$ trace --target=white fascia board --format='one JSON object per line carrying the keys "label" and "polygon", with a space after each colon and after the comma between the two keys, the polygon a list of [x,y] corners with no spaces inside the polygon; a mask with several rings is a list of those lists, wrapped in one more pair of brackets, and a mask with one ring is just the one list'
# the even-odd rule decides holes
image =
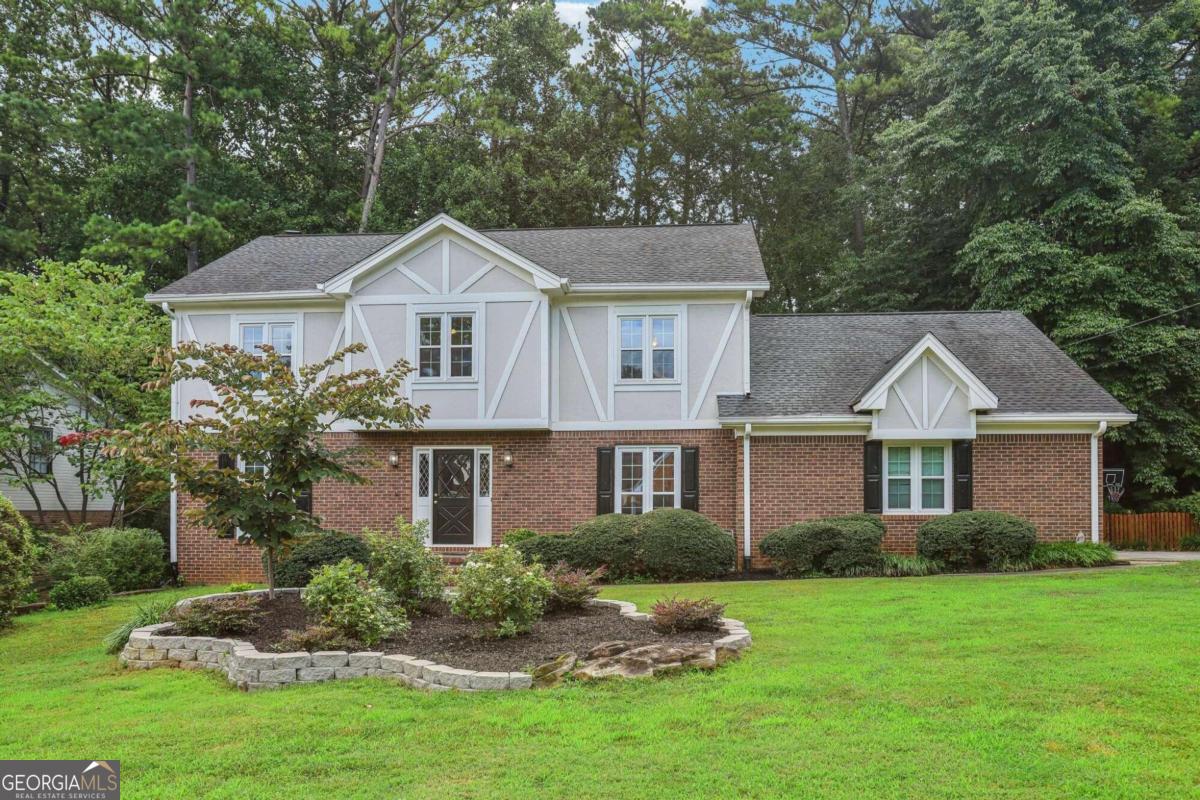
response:
{"label": "white fascia board", "polygon": [[173,305],[181,303],[199,303],[298,300],[313,300],[330,299],[324,291],[310,290],[266,292],[233,292],[229,293],[187,294],[152,293],[145,296],[145,301],[156,304],[169,303]]}
{"label": "white fascia board", "polygon": [[370,270],[416,243],[441,231],[448,231],[458,234],[478,247],[490,252],[530,273],[538,290],[565,290],[569,285],[567,280],[552,273],[494,240],[476,231],[442,212],[398,239],[318,286],[326,293],[336,295],[350,295],[353,279]]}
{"label": "white fascia board", "polygon": [[862,399],[853,407],[855,411],[881,410],[885,407],[888,388],[910,367],[927,352],[932,352],[966,385],[968,392],[968,409],[973,410],[995,409],[999,404],[995,394],[943,344],[932,333],[928,333],[918,342],[872,387],[865,393]]}
{"label": "white fascia board", "polygon": [[439,431],[443,430],[460,431],[517,430],[549,430],[551,426],[547,419],[440,419],[436,420],[431,418],[423,423],[420,427],[410,430],[401,429],[397,427],[379,428],[365,428],[352,422],[340,421],[332,426],[331,430],[335,432],[407,433],[418,434],[424,431]]}
{"label": "white fascia board", "polygon": [[678,283],[640,283],[636,282],[572,284],[570,290],[571,294],[662,294],[666,293],[677,294],[700,294],[722,292],[750,292],[757,297],[761,297],[769,288],[769,282],[703,282],[697,281]]}
{"label": "white fascia board", "polygon": [[1129,424],[1137,420],[1137,415],[1132,413],[1103,413],[1081,412],[1045,413],[1013,413],[991,413],[978,416],[978,424],[1046,424],[1089,423],[1098,424],[1105,421],[1110,428]]}
{"label": "white fascia board", "polygon": [[735,436],[742,436],[746,427],[752,427],[752,436],[822,435],[867,435],[870,431],[870,420],[860,415],[794,415],[792,416],[767,416],[732,418],[722,418],[720,422],[721,426],[732,430]]}

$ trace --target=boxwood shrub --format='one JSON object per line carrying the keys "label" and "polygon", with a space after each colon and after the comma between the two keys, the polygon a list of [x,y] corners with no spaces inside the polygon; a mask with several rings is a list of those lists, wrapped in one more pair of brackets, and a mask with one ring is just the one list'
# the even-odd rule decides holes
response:
{"label": "boxwood shrub", "polygon": [[883,565],[881,544],[884,532],[883,524],[873,516],[864,514],[830,518],[794,524],[774,531],[764,538],[760,545],[761,553],[770,559],[777,572],[789,576],[820,574],[837,576],[850,575],[879,574]]}
{"label": "boxwood shrub", "polygon": [[921,556],[941,562],[948,570],[1005,569],[1028,563],[1037,540],[1035,526],[1023,519],[1006,513],[986,511],[963,511],[935,518],[924,523],[917,529],[917,551]]}
{"label": "boxwood shrub", "polygon": [[636,532],[639,556],[645,574],[660,580],[689,580],[715,578],[729,573],[734,567],[736,548],[733,537],[711,520],[696,512],[680,509],[658,509],[636,518]]}
{"label": "boxwood shrub", "polygon": [[322,567],[339,564],[344,558],[363,565],[369,565],[371,558],[370,548],[362,538],[348,533],[329,531],[301,538],[286,552],[276,565],[276,586],[297,588],[306,586],[314,573]]}
{"label": "boxwood shrub", "polygon": [[122,529],[102,528],[83,534],[76,567],[77,575],[97,575],[105,578],[113,592],[119,592],[160,587],[167,576],[166,546],[161,534],[154,530],[130,528]]}
{"label": "boxwood shrub", "polygon": [[635,576],[642,571],[639,528],[641,518],[631,515],[613,513],[595,517],[576,526],[572,533],[573,551],[568,562],[571,566],[590,571],[604,567],[611,579],[619,579]]}
{"label": "boxwood shrub", "polygon": [[545,566],[550,567],[562,562],[572,566],[576,565],[576,541],[571,534],[549,533],[530,538],[521,540],[513,546],[519,552],[527,563],[539,562]]}
{"label": "boxwood shrub", "polygon": [[62,610],[70,610],[98,604],[107,600],[111,597],[112,591],[107,581],[101,576],[76,576],[54,586],[49,593],[49,599],[58,608]]}
{"label": "boxwood shrub", "polygon": [[0,496],[0,628],[6,627],[30,586],[35,560],[34,544],[28,523],[7,498]]}

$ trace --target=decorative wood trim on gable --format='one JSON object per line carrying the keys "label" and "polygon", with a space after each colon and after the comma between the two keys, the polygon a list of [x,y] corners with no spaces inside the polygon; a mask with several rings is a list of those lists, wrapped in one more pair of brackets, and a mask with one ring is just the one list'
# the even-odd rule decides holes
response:
{"label": "decorative wood trim on gable", "polygon": [[968,393],[968,406],[971,411],[997,409],[998,400],[995,394],[933,334],[929,332],[901,358],[871,387],[867,389],[853,407],[853,411],[880,410],[886,407],[889,390],[898,379],[921,358],[932,352],[946,367],[945,372],[952,382],[961,384]]}

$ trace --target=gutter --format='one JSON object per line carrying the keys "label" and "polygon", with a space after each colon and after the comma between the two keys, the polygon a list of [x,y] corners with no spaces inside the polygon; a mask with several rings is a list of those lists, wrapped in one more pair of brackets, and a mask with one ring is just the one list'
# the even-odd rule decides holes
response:
{"label": "gutter", "polygon": [[1091,539],[1092,543],[1099,543],[1101,526],[1100,521],[1100,497],[1101,489],[1099,481],[1099,452],[1100,442],[1108,427],[1107,421],[1100,421],[1096,431],[1091,437],[1090,458],[1090,481]]}

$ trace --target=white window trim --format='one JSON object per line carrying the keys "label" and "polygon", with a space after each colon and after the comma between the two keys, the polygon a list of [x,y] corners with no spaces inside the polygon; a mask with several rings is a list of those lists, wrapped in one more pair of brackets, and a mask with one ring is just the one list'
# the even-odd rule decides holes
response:
{"label": "white window trim", "polygon": [[[458,386],[479,384],[484,342],[484,318],[477,304],[423,304],[413,306],[410,314],[408,360],[415,367],[410,380],[415,385],[437,386],[449,384]],[[450,377],[450,348],[449,319],[453,316],[472,316],[472,349],[471,376]],[[442,320],[442,338],[440,360],[440,377],[423,377],[419,375],[420,331],[420,317],[440,316]]]}
{"label": "white window trim", "polygon": [[[943,440],[915,441],[894,440],[883,442],[884,451],[882,461],[882,495],[883,515],[943,515],[953,512],[953,479],[952,442]],[[944,473],[942,479],[944,483],[943,507],[938,509],[921,508],[921,490],[920,455],[922,447],[942,447],[944,452]],[[910,452],[910,472],[907,478],[910,482],[910,506],[906,508],[890,508],[889,503],[889,487],[888,450],[892,448],[907,448]]]}
{"label": "white window trim", "polygon": [[[54,450],[55,438],[55,428],[51,425],[41,424],[29,426],[29,443],[30,447],[29,460],[30,471],[35,475],[42,476],[49,476],[54,474],[54,470],[56,454]],[[46,451],[44,458],[46,469],[42,470],[37,469],[35,463],[38,457],[33,450],[38,444],[35,440],[35,435],[40,436],[47,433],[45,437]]]}
{"label": "white window trim", "polygon": [[[615,385],[626,388],[646,385],[659,386],[673,386],[681,384],[681,364],[684,357],[681,333],[681,309],[677,307],[665,308],[619,308],[615,309],[615,338],[613,350]],[[642,378],[628,379],[621,377],[621,356],[623,348],[621,338],[621,322],[627,319],[643,319],[642,352]],[[653,348],[652,343],[653,319],[668,319],[672,320],[674,345],[670,349],[673,353],[673,378],[653,378],[653,351],[657,349],[664,350],[669,348]]]}
{"label": "white window trim", "polygon": [[[240,349],[242,345],[242,337],[241,332],[243,327],[253,325],[261,325],[265,328],[272,324],[292,324],[292,339],[291,367],[293,372],[298,374],[299,367],[303,362],[303,314],[231,314],[229,342]],[[269,330],[263,330],[266,335],[264,343],[269,343]]]}
{"label": "white window trim", "polygon": [[642,455],[643,480],[642,491],[642,514],[653,510],[653,453],[667,451],[674,453],[673,498],[673,508],[681,508],[682,446],[670,445],[641,445],[639,446],[619,446],[615,448],[614,467],[614,512],[623,513],[623,496],[630,493],[622,491],[622,454],[636,452]]}

